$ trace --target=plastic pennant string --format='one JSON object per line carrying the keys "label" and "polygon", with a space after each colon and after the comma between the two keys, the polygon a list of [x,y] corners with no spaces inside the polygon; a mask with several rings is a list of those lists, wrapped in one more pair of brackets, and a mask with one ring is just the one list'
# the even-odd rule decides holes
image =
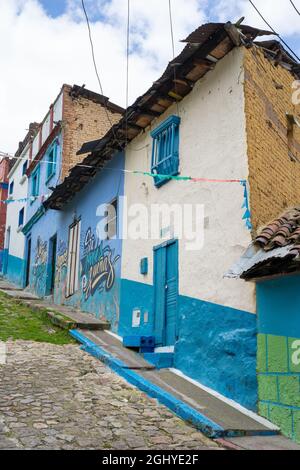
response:
{"label": "plastic pennant string", "polygon": [[23,198],[19,198],[15,199],[9,198],[5,200],[0,200],[0,203],[6,204],[10,204],[14,202],[26,202],[28,201],[33,202],[37,200],[43,200],[47,199],[50,195],[51,194],[43,194],[45,195],[33,196]]}
{"label": "plastic pennant string", "polygon": [[[164,179],[169,179],[177,181],[186,181],[199,182],[220,183],[242,183],[246,182],[246,180],[238,179],[220,179],[198,178],[194,178],[190,176],[178,176],[166,175],[148,172],[138,171],[132,171],[132,173],[137,174],[145,175],[146,176]],[[128,169],[127,172],[131,172]]]}
{"label": "plastic pennant string", "polygon": [[242,206],[242,209],[245,209],[245,212],[243,216],[243,220],[245,220],[246,227],[250,230],[252,230],[253,227],[251,221],[251,214],[249,206],[249,200],[247,186],[247,181],[245,180],[243,181],[241,181],[241,183],[244,189],[244,202]]}

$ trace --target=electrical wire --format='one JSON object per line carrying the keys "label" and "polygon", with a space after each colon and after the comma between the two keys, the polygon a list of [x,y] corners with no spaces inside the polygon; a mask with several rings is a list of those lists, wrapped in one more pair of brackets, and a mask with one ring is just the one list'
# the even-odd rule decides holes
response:
{"label": "electrical wire", "polygon": [[293,7],[299,16],[300,16],[300,10],[298,9],[293,1],[294,0],[290,0],[290,2]]}
{"label": "electrical wire", "polygon": [[128,116],[129,96],[129,58],[130,38],[130,0],[127,0],[127,36],[126,41],[127,39],[126,48],[126,107],[125,116],[126,136],[126,143],[128,140]]}
{"label": "electrical wire", "polygon": [[[103,88],[95,57],[94,45],[92,35],[89,18],[87,12],[85,5],[84,0],[81,0],[82,6],[86,21],[88,30],[90,46],[91,46],[92,61],[93,61],[94,68],[99,86],[101,94],[104,96]],[[115,139],[118,143],[121,149],[123,147],[117,137],[113,127],[114,125],[109,115],[106,102],[105,104],[104,102],[104,106],[106,113],[107,119],[109,123],[113,133]]]}
{"label": "electrical wire", "polygon": [[172,7],[171,0],[169,0],[169,20],[170,24],[171,40],[172,44],[173,60],[175,57],[175,50],[174,33],[173,22]]}
{"label": "electrical wire", "polygon": [[[174,61],[175,55],[175,48],[174,33],[173,22],[172,5],[171,0],[168,0],[169,12],[169,22],[170,26],[171,42],[173,58]],[[177,91],[176,65],[174,63],[173,71],[174,69],[174,79],[175,91],[176,95],[178,94]],[[177,115],[179,116],[179,104],[176,98]]]}
{"label": "electrical wire", "polygon": [[[127,18],[127,53],[126,90],[126,108],[125,112],[126,132],[126,139],[127,141],[128,124],[128,112],[129,90],[129,56],[130,34],[130,0],[128,0],[128,4],[127,7],[128,11]],[[82,1],[82,6],[85,16],[87,24],[91,48],[92,56],[94,67],[99,85],[100,90],[102,95],[104,95],[103,91],[103,87],[101,81],[96,61],[93,41],[89,19],[85,5],[84,0],[80,0]],[[120,150],[123,146],[116,134],[111,120],[107,108],[105,104],[106,115],[112,130],[115,141],[119,144]],[[134,151],[139,151],[145,149],[150,145],[146,145],[138,149],[130,149]]]}
{"label": "electrical wire", "polygon": [[262,14],[253,2],[252,0],[248,0],[249,2],[265,23],[271,30],[273,33],[277,35],[280,40],[295,57],[300,63],[300,59],[297,55],[286,42],[285,40],[281,38],[281,37],[274,29],[270,24],[264,17]]}

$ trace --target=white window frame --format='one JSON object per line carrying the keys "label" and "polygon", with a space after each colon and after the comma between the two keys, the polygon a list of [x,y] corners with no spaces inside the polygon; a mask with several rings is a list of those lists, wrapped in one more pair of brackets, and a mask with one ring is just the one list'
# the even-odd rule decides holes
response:
{"label": "white window frame", "polygon": [[[106,223],[107,231],[107,239],[110,240],[116,239],[118,235],[118,222],[119,208],[119,204],[118,197],[116,197],[108,204],[107,209],[107,225]],[[115,209],[115,213],[113,217],[109,219],[109,206],[113,206]],[[115,232],[113,236],[110,236],[110,225],[114,223]]]}
{"label": "white window frame", "polygon": [[69,228],[68,254],[67,278],[66,291],[66,297],[70,297],[75,294],[79,287],[79,274],[80,252],[80,244],[81,222],[81,218],[72,223]]}

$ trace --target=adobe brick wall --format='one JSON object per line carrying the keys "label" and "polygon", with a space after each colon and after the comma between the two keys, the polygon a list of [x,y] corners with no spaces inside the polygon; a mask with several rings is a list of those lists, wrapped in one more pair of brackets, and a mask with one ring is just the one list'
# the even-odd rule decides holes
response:
{"label": "adobe brick wall", "polygon": [[[292,83],[296,80],[292,74],[280,65],[276,67],[272,62],[265,58],[261,49],[257,47],[245,50],[244,60],[245,72],[245,105],[247,132],[250,196],[251,212],[254,230],[280,215],[287,207],[300,204],[300,130],[296,125],[292,136],[288,138],[286,113],[300,114],[300,107],[292,104]],[[289,150],[294,156],[299,161],[293,162],[289,156]]]}
{"label": "adobe brick wall", "polygon": [[[105,108],[99,104],[85,98],[81,96],[73,100],[69,95],[71,87],[64,85],[63,110],[63,159],[61,181],[68,175],[69,171],[73,166],[82,161],[85,155],[77,156],[76,153],[85,142],[98,139],[104,136],[111,126],[107,118]],[[121,115],[108,110],[111,122],[116,123],[120,120]]]}

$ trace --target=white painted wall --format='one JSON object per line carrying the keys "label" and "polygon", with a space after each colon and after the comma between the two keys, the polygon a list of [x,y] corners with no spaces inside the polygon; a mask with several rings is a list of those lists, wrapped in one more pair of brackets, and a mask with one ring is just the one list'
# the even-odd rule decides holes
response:
{"label": "white painted wall", "polygon": [[[199,183],[170,181],[157,190],[151,178],[125,173],[125,193],[128,198],[128,206],[137,203],[149,205],[155,203],[196,203],[205,205],[206,222],[204,247],[201,251],[191,252],[185,250],[185,240],[179,241],[179,284],[180,294],[255,313],[255,294],[253,285],[240,280],[234,281],[223,278],[224,273],[243,253],[251,241],[251,236],[242,219],[243,188],[239,183]],[[210,72],[196,84],[192,92],[179,104],[180,126],[180,165],[181,175],[218,179],[244,179],[248,177],[246,131],[244,108],[243,73],[243,49],[236,48],[219,62],[214,70]],[[151,284],[153,277],[153,246],[160,244],[163,240],[125,240],[123,244],[122,261],[122,278]],[[127,148],[125,169],[132,170],[150,171],[152,140],[149,132],[169,115],[178,113],[174,105],[144,133],[136,138]],[[139,260],[144,257],[149,257],[149,274],[143,277],[139,272]]]}
{"label": "white painted wall", "polygon": [[[10,228],[10,233],[9,254],[20,258],[24,258],[25,238],[22,232],[18,228],[19,212],[23,207],[25,208],[24,217],[25,222],[27,221],[26,206],[26,202],[11,202],[7,207],[6,232],[9,226]],[[29,159],[29,145],[27,145],[20,157],[10,172],[9,177],[9,183],[14,182],[14,192],[11,199],[18,199],[28,197],[28,181],[27,177],[23,178],[22,173],[22,168],[26,159]],[[62,120],[63,106],[63,92],[61,91],[54,103],[54,121],[58,121]],[[49,111],[43,121],[42,134],[42,145],[50,134],[50,115]],[[39,133],[37,133],[33,141],[32,150],[32,158],[34,159],[39,150]],[[7,240],[5,245],[7,248]]]}
{"label": "white painted wall", "polygon": [[[22,232],[18,230],[19,212],[23,207],[25,208],[24,215],[24,219],[26,222],[26,202],[12,202],[7,205],[6,232],[9,226],[10,228],[10,233],[9,254],[19,258],[23,258],[24,254],[25,238]],[[14,190],[12,196],[11,196],[13,200],[27,197],[28,187],[28,178],[22,176],[22,168],[24,163],[29,157],[29,146],[27,145],[20,156],[20,158],[11,170],[9,174],[9,184],[14,180]],[[7,248],[7,243],[5,245]]]}

